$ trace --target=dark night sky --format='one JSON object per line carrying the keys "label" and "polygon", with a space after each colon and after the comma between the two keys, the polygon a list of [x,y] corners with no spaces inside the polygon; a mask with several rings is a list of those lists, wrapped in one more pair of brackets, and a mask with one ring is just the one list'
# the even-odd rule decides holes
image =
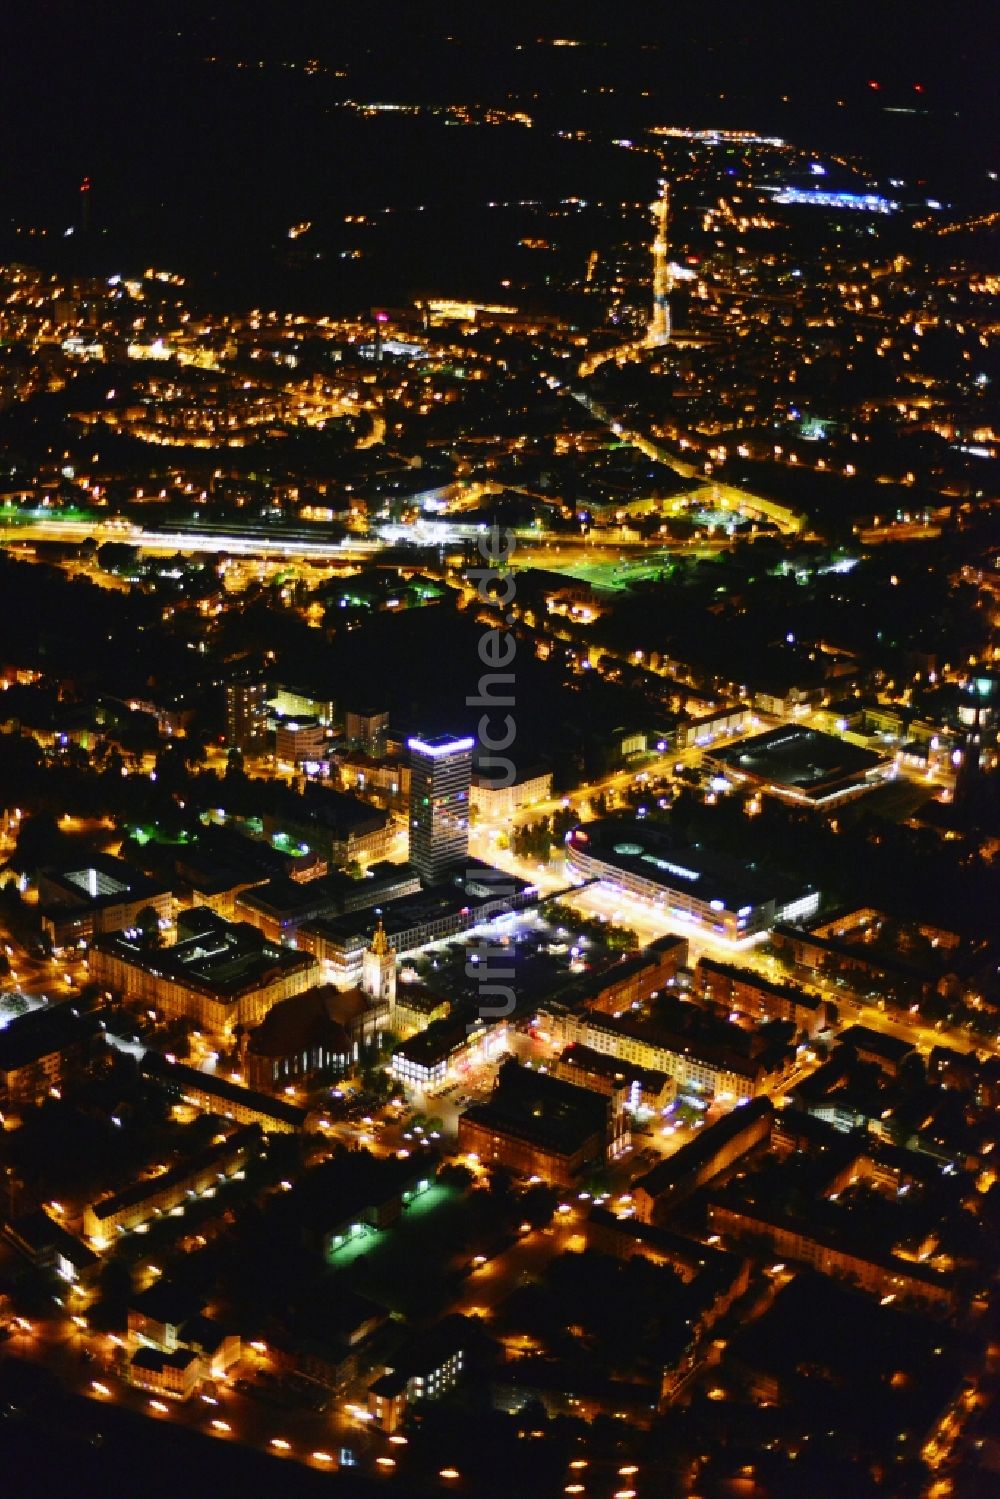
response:
{"label": "dark night sky", "polygon": [[[125,0],[37,0],[7,11],[0,61],[0,96],[4,149],[0,165],[0,252],[31,258],[11,235],[16,224],[48,225],[53,242],[78,215],[77,186],[85,173],[93,179],[92,217],[101,235],[99,269],[133,266],[139,256],[216,271],[253,256],[297,217],[336,215],[387,202],[474,202],[502,190],[602,192],[626,166],[585,159],[583,153],[506,132],[448,132],[433,124],[363,123],[340,106],[345,98],[512,104],[530,109],[541,126],[586,126],[607,138],[657,122],[753,126],[813,145],[862,150],[875,168],[925,176],[936,192],[982,199],[997,140],[994,108],[996,47],[992,7],[980,0],[845,0],[837,5],[654,3],[591,4],[520,0],[498,6],[469,0],[434,5],[392,0],[357,5],[325,0],[185,0],[153,8]],[[591,43],[573,49],[537,45],[559,35]],[[311,77],[295,66],[313,57],[324,67]],[[886,113],[886,106],[920,109],[916,115]]]}

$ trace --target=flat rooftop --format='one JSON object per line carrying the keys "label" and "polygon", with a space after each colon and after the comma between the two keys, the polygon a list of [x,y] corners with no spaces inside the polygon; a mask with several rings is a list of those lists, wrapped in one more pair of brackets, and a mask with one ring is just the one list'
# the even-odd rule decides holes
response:
{"label": "flat rooftop", "polygon": [[282,875],[241,895],[240,904],[280,921],[308,920],[310,915],[337,914],[354,909],[362,909],[407,886],[415,886],[419,880],[411,865],[382,863],[373,866],[368,876],[356,879],[345,873],[336,872],[303,882]]}
{"label": "flat rooftop", "polygon": [[902,1037],[880,1032],[861,1024],[854,1024],[841,1031],[837,1038],[838,1044],[850,1047],[857,1051],[867,1052],[898,1064],[915,1050],[914,1045]]}
{"label": "flat rooftop", "polygon": [[352,794],[325,787],[319,787],[310,783],[302,794],[283,788],[274,787],[276,810],[268,816],[280,829],[283,818],[296,829],[314,826],[335,836],[344,836],[379,830],[387,824],[389,814]]}
{"label": "flat rooftop", "polygon": [[584,854],[670,890],[684,891],[694,899],[710,903],[715,899],[731,912],[773,903],[781,905],[806,892],[784,877],[770,873],[766,875],[732,857],[682,840],[668,823],[620,818],[605,818],[578,826],[567,836],[567,842]]}
{"label": "flat rooftop", "polygon": [[501,1065],[494,1091],[488,1101],[470,1106],[461,1117],[502,1134],[508,1134],[558,1154],[571,1155],[596,1133],[603,1133],[608,1126],[609,1102],[606,1096],[522,1066],[514,1061]]}
{"label": "flat rooftop", "polygon": [[708,1167],[743,1130],[753,1128],[761,1121],[773,1116],[773,1106],[768,1098],[759,1098],[743,1105],[739,1105],[679,1148],[675,1154],[660,1161],[649,1171],[635,1180],[632,1185],[633,1192],[640,1187],[652,1197],[663,1195],[686,1181],[693,1180],[704,1168]]}
{"label": "flat rooftop", "polygon": [[390,941],[405,932],[451,918],[457,921],[468,916],[474,917],[477,909],[504,897],[514,901],[533,892],[535,888],[515,874],[497,870],[470,858],[466,868],[466,886],[449,885],[387,900],[382,904],[306,923],[305,932],[317,934],[348,948],[361,948],[368,945],[380,920]]}
{"label": "flat rooftop", "polygon": [[227,1078],[178,1063],[169,1063],[155,1053],[146,1051],[140,1065],[143,1074],[166,1087],[183,1095],[186,1089],[218,1099],[221,1105],[238,1105],[252,1110],[261,1116],[273,1119],[293,1129],[303,1128],[308,1116],[306,1109],[236,1083]]}
{"label": "flat rooftop", "polygon": [[118,1191],[98,1200],[93,1206],[94,1216],[101,1221],[184,1184],[198,1173],[210,1169],[218,1163],[223,1166],[242,1151],[248,1151],[259,1142],[259,1132],[256,1126],[246,1126],[224,1139],[175,1162],[164,1171],[154,1176],[141,1178]]}
{"label": "flat rooftop", "polygon": [[98,1018],[92,1014],[81,1014],[71,1002],[66,1002],[44,1008],[38,1008],[11,1020],[0,1029],[0,1073],[9,1073],[96,1036],[99,1026]]}
{"label": "flat rooftop", "polygon": [[712,752],[711,758],[720,768],[817,801],[859,781],[886,763],[885,758],[878,753],[801,725],[779,727]]}
{"label": "flat rooftop", "polygon": [[77,863],[68,862],[42,868],[39,872],[41,904],[53,908],[62,906],[95,909],[125,900],[150,899],[165,894],[167,888],[124,861],[98,853],[91,853]]}
{"label": "flat rooftop", "polygon": [[248,923],[228,923],[217,917],[210,928],[166,948],[144,948],[142,943],[123,934],[111,934],[95,939],[94,947],[125,962],[191,989],[207,993],[220,1000],[235,1000],[244,993],[271,982],[283,974],[316,966],[314,956],[263,940],[260,930]]}

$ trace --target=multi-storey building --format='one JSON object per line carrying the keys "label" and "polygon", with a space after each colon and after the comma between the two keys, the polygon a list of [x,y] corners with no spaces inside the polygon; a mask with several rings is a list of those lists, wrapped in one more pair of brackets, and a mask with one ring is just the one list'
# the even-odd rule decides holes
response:
{"label": "multi-storey building", "polygon": [[128,1309],[126,1353],[129,1359],[125,1376],[130,1384],[154,1394],[181,1402],[192,1397],[209,1378],[223,1378],[240,1357],[241,1339],[202,1311],[200,1302],[162,1281],[134,1298]]}
{"label": "multi-storey building", "polygon": [[407,1088],[426,1094],[436,1093],[471,1068],[499,1057],[507,1047],[507,1028],[505,1020],[488,1026],[480,1020],[471,1024],[458,1016],[437,1020],[400,1043],[393,1052],[390,1071]]}
{"label": "multi-storey building", "polygon": [[630,1144],[623,1107],[624,1087],[609,1097],[508,1061],[501,1066],[490,1100],[470,1106],[459,1117],[459,1148],[489,1165],[502,1165],[524,1176],[540,1175],[555,1184],[569,1186],[587,1165],[599,1165],[620,1155]]}
{"label": "multi-storey building", "polygon": [[676,1081],[663,1072],[649,1071],[630,1063],[620,1064],[613,1058],[576,1043],[565,1048],[550,1070],[553,1076],[607,1095],[615,1097],[620,1089],[625,1088],[625,1104],[634,1112],[641,1107],[660,1112],[672,1102],[676,1094]]}
{"label": "multi-storey building", "polygon": [[348,743],[374,758],[379,758],[385,751],[389,728],[389,715],[387,711],[370,709],[353,709],[346,712],[345,719],[345,732]]}
{"label": "multi-storey building", "polygon": [[347,794],[315,786],[310,782],[303,797],[289,795],[279,810],[266,810],[261,819],[264,835],[278,846],[293,841],[305,849],[320,855],[331,866],[342,869],[351,864],[365,864],[383,859],[390,853],[395,831],[386,812]]}
{"label": "multi-storey building", "polygon": [[625,1017],[618,1018],[592,1012],[571,1012],[551,1004],[541,1012],[546,1029],[554,1041],[566,1045],[575,1043],[647,1070],[663,1072],[675,1080],[677,1090],[748,1100],[772,1088],[791,1064],[794,1052],[774,1054],[767,1052],[754,1056],[752,1050],[738,1051],[709,1039],[672,1032],[664,1027]]}
{"label": "multi-storey building", "polygon": [[378,758],[355,749],[346,753],[338,753],[336,757],[343,789],[388,810],[404,813],[409,807],[411,780],[410,764],[394,756],[390,758]]}
{"label": "multi-storey building", "polygon": [[38,1104],[83,1071],[97,1048],[103,1051],[104,1042],[99,1039],[98,1022],[96,1016],[79,1014],[68,1002],[43,1009],[37,1009],[10,1021],[0,1032],[0,1100],[2,1104]]}
{"label": "multi-storey building", "polygon": [[464,865],[468,855],[469,804],[473,739],[441,736],[431,739],[411,738],[408,742],[411,758],[410,831],[410,860],[426,884],[433,885]]}
{"label": "multi-storey building", "polygon": [[138,936],[121,933],[97,937],[87,957],[92,978],[121,994],[127,1004],[151,1007],[170,1019],[186,1019],[224,1045],[232,1044],[236,1026],[259,1024],[273,1004],[310,987],[319,975],[314,956],[269,943],[248,923],[228,924],[211,912],[186,913],[187,936],[168,948],[149,947]]}
{"label": "multi-storey building", "polygon": [[326,729],[315,717],[281,717],[275,723],[275,762],[296,767],[318,763],[323,759],[327,736]]}
{"label": "multi-storey building", "polygon": [[510,785],[502,786],[496,784],[486,775],[479,773],[474,777],[471,789],[471,805],[483,819],[489,822],[497,822],[510,819],[515,813],[550,798],[552,793],[552,772],[536,770],[518,776]]}
{"label": "multi-storey building", "polygon": [[805,1033],[811,1040],[828,1025],[826,1002],[819,997],[795,986],[772,982],[756,973],[702,957],[695,971],[695,989],[702,997],[726,1010],[743,1014],[755,1021],[786,1020],[793,1022],[797,1033]]}
{"label": "multi-storey building", "polygon": [[703,1130],[671,1156],[665,1158],[634,1183],[632,1190],[637,1216],[642,1222],[651,1223],[669,1214],[673,1208],[760,1144],[769,1140],[774,1110],[770,1100],[762,1098],[734,1110]]}
{"label": "multi-storey building", "polygon": [[624,957],[605,970],[585,977],[571,987],[572,1000],[567,998],[567,990],[560,997],[574,1008],[583,1007],[610,1015],[620,1015],[652,998],[675,981],[679,972],[687,966],[689,949],[688,938],[680,936],[669,935],[655,940],[640,953]]}
{"label": "multi-storey building", "polygon": [[260,679],[227,683],[225,691],[226,725],[227,744],[232,748],[251,754],[263,752],[267,742],[268,694],[267,685]]}
{"label": "multi-storey building", "polygon": [[822,1226],[798,1219],[786,1221],[779,1211],[750,1205],[713,1202],[708,1206],[708,1221],[714,1232],[734,1241],[747,1237],[758,1243],[766,1242],[770,1251],[778,1257],[808,1265],[823,1274],[841,1278],[849,1277],[864,1290],[879,1296],[907,1296],[948,1310],[955,1302],[955,1287],[951,1278],[923,1263],[856,1243],[840,1241]]}
{"label": "multi-storey building", "polygon": [[209,1114],[219,1116],[238,1124],[258,1124],[267,1133],[293,1133],[304,1130],[309,1120],[308,1110],[283,1098],[263,1093],[229,1077],[177,1063],[171,1063],[148,1051],[141,1065],[144,1075],[161,1086],[167,1094],[192,1107]]}
{"label": "multi-storey building", "polygon": [[130,1231],[185,1204],[191,1198],[216,1187],[218,1183],[242,1170],[259,1145],[259,1130],[253,1126],[247,1126],[189,1158],[178,1162],[156,1176],[144,1178],[87,1206],[83,1216],[84,1233],[96,1249],[102,1249],[112,1242],[118,1233]]}
{"label": "multi-storey building", "polygon": [[409,1402],[438,1399],[457,1383],[468,1360],[471,1329],[466,1317],[456,1314],[446,1318],[428,1331],[418,1336],[404,1351],[395,1367],[385,1369],[368,1390],[368,1407],[373,1420],[388,1434],[398,1429]]}
{"label": "multi-storey building", "polygon": [[341,871],[305,881],[280,877],[244,891],[235,899],[233,909],[238,919],[247,921],[260,929],[270,942],[290,941],[304,923],[369,909],[420,891],[419,879],[410,866],[380,862],[367,870],[365,877],[355,879]]}
{"label": "multi-storey building", "polygon": [[793,885],[789,880],[764,875],[731,857],[681,842],[666,825],[613,817],[578,826],[566,836],[566,863],[569,871],[583,880],[596,880],[651,904],[674,919],[736,943],[762,937],[778,922],[798,920],[817,911],[820,893],[812,888]]}
{"label": "multi-storey building", "polygon": [[97,933],[125,930],[136,925],[144,911],[149,907],[161,929],[169,924],[172,912],[172,898],[169,890],[123,861],[100,854],[90,854],[83,864],[44,867],[38,874],[39,911],[42,925],[57,948],[88,941]]}

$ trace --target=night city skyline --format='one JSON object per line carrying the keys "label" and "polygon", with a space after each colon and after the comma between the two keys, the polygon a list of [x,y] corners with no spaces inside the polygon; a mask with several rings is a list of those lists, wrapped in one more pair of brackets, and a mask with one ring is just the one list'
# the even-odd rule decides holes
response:
{"label": "night city skyline", "polygon": [[0,1480],[10,1494],[281,1494],[480,1499],[979,1499],[1000,1487],[1000,1182],[1000,486],[996,18],[984,4],[674,5],[329,3],[179,0],[161,8],[42,0],[7,17],[0,66],[0,943]]}

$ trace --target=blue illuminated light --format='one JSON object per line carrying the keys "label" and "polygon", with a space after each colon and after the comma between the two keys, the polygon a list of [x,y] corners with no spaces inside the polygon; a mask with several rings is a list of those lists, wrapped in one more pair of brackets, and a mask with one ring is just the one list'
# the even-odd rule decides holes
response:
{"label": "blue illuminated light", "polygon": [[899,203],[876,194],[865,194],[814,188],[779,187],[766,189],[773,194],[774,202],[780,205],[808,205],[884,214],[889,214],[898,210]]}
{"label": "blue illuminated light", "polygon": [[470,751],[475,747],[475,740],[471,737],[456,739],[445,739],[433,742],[428,742],[411,736],[407,742],[409,749],[434,758]]}

